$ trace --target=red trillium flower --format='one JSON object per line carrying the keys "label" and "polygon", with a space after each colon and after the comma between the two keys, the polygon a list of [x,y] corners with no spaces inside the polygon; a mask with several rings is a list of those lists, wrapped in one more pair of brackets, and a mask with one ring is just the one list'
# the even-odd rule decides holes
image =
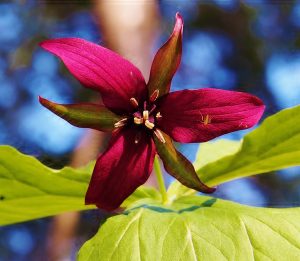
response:
{"label": "red trillium flower", "polygon": [[152,170],[155,155],[158,154],[167,172],[186,186],[205,193],[212,193],[216,188],[210,188],[201,182],[192,165],[173,145],[172,140],[185,143],[196,142],[205,142],[223,134],[242,129],[250,128],[258,122],[264,110],[264,105],[259,98],[245,93],[206,88],[197,90],[185,90],[169,93],[171,81],[181,61],[183,24],[183,18],[176,13],[176,23],[172,34],[166,43],[159,49],[154,58],[151,69],[150,78],[147,84],[138,68],[117,54],[101,46],[81,39],[73,38],[53,39],[42,42],[40,46],[58,56],[74,76],[80,81],[82,85],[100,92],[104,105],[91,103],[62,105],[54,103],[40,97],[41,104],[65,120],[78,127],[91,128],[102,131],[112,131],[112,136],[107,150],[97,160],[88,189],[85,200],[86,204],[94,204],[103,209],[112,210],[116,208],[138,187],[146,182]]}

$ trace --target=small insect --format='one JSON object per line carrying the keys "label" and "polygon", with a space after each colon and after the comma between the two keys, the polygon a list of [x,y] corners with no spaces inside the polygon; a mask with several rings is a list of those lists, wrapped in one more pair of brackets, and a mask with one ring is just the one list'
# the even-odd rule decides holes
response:
{"label": "small insect", "polygon": [[201,113],[201,122],[205,125],[207,125],[211,123],[212,118],[208,115],[203,116]]}

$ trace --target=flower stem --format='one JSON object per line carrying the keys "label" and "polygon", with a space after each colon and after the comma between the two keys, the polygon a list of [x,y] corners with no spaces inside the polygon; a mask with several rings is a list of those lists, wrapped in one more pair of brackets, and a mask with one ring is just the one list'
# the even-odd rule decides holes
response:
{"label": "flower stem", "polygon": [[159,188],[160,194],[161,192],[162,199],[162,203],[166,203],[168,200],[167,192],[166,189],[163,176],[158,158],[159,157],[155,157],[154,162],[154,170],[156,177]]}

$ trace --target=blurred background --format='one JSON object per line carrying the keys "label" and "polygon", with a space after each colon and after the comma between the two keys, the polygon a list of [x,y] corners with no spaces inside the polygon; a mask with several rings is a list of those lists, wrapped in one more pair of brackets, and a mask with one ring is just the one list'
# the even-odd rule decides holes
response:
{"label": "blurred background", "polygon": [[[180,11],[185,21],[183,44],[183,56],[181,66],[172,83],[172,91],[188,88],[212,87],[249,92],[263,99],[267,107],[264,117],[283,109],[300,103],[300,1],[234,0],[189,1],[181,0],[160,1],[148,0],[99,0],[95,1],[79,0],[62,1],[56,0],[0,0],[0,144],[7,144],[15,147],[24,153],[33,155],[51,168],[60,168],[65,165],[80,166],[97,157],[97,153],[104,150],[109,137],[105,134],[79,129],[70,125],[40,106],[37,99],[38,95],[60,103],[68,103],[100,99],[98,93],[82,88],[57,58],[39,48],[38,44],[42,39],[62,37],[79,37],[111,48],[130,60],[140,68],[146,79],[155,50],[168,38],[173,29],[175,12]],[[70,213],[54,218],[48,218],[0,228],[0,260],[74,260],[77,249],[97,231],[100,223],[108,214],[95,210],[80,214]],[[291,168],[282,171],[234,181],[220,186],[215,196],[254,206],[286,207],[300,205],[300,181],[299,168]],[[180,145],[180,149],[190,160],[194,159],[198,144]],[[230,139],[239,139],[248,131],[242,131],[223,136]],[[155,181],[150,179],[149,184],[155,185]]]}

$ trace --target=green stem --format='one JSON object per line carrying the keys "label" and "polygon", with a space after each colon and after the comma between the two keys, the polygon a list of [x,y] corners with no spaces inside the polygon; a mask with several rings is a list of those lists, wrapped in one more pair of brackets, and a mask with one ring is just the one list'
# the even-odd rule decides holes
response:
{"label": "green stem", "polygon": [[159,190],[161,194],[162,198],[162,202],[165,203],[168,201],[168,198],[166,189],[163,176],[158,158],[159,157],[155,157],[154,162],[154,170],[156,177],[159,188]]}

